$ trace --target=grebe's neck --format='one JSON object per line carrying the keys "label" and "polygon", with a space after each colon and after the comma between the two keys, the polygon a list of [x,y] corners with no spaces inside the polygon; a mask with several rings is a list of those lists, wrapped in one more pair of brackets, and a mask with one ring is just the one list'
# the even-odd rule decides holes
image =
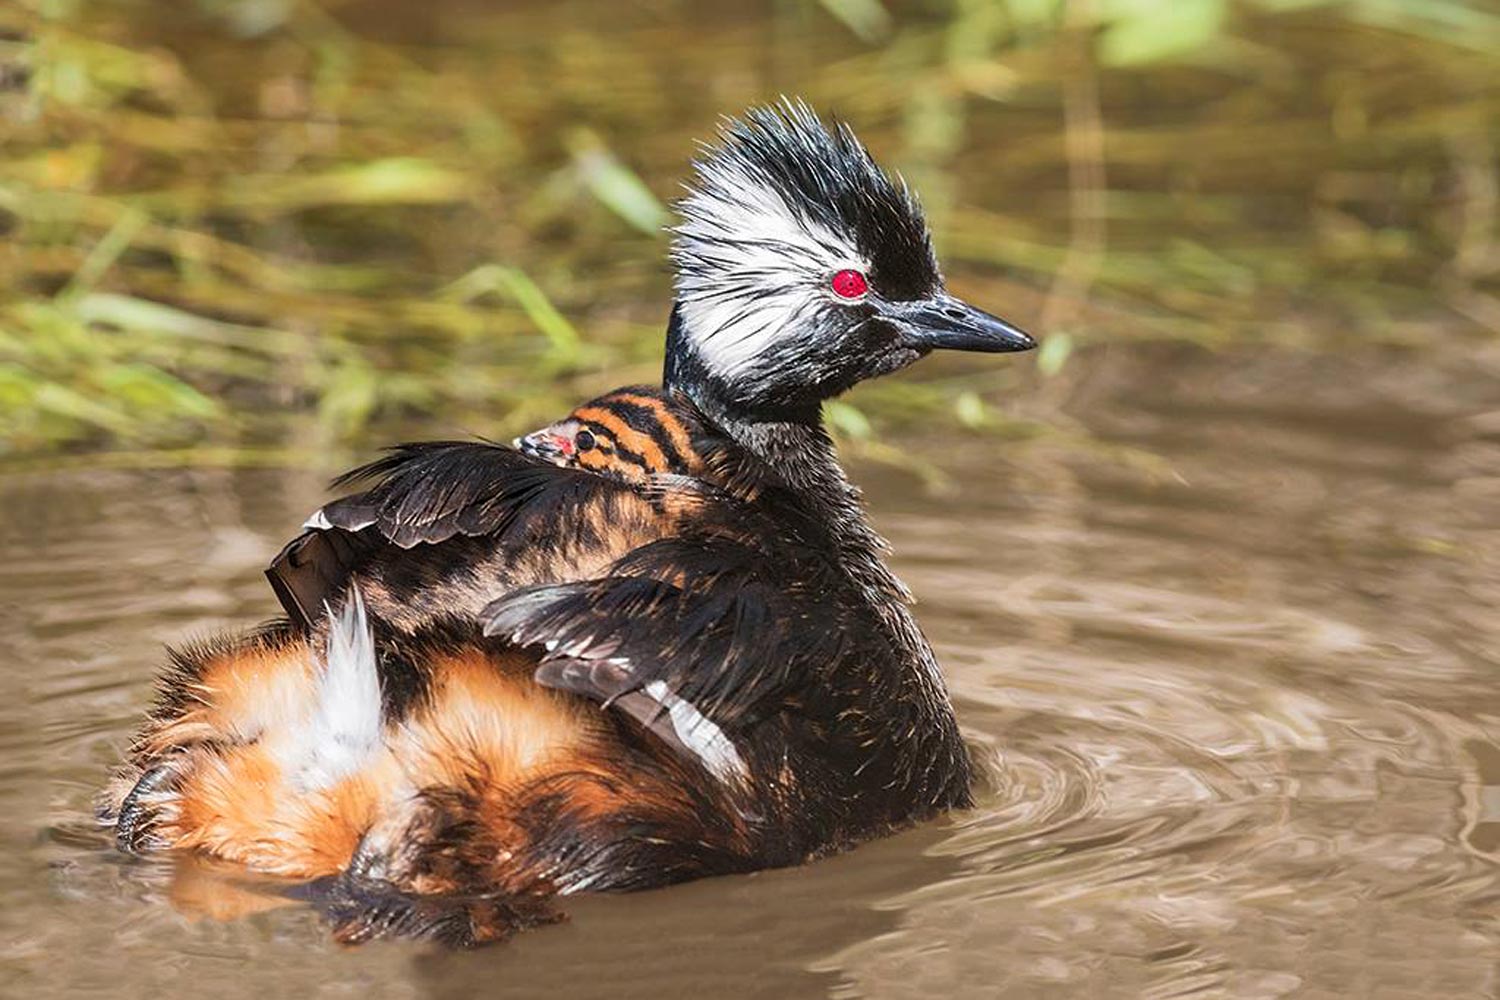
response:
{"label": "grebe's neck", "polygon": [[885,564],[890,545],[869,525],[860,491],[847,478],[822,420],[819,402],[801,406],[746,405],[709,370],[682,329],[679,311],[675,309],[669,329],[664,388],[686,395],[717,428],[766,465],[821,527],[840,567],[882,621],[902,668],[893,697],[909,711],[910,732],[925,733],[931,740],[918,755],[922,760],[898,762],[908,784],[931,786],[936,801],[955,786],[961,790],[944,800],[948,804],[967,802],[971,770],[944,681],[932,650],[910,610],[911,593]]}
{"label": "grebe's neck", "polygon": [[911,597],[882,561],[889,547],[868,523],[860,493],[847,478],[822,420],[820,401],[774,402],[743,400],[704,364],[692,340],[684,330],[680,309],[674,309],[668,333],[664,388],[685,394],[719,430],[766,465],[826,530],[849,576],[867,590],[872,603],[905,602]]}

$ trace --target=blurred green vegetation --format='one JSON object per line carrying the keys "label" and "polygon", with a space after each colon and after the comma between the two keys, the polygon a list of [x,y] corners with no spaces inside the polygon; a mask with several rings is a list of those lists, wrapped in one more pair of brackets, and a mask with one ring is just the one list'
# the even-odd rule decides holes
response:
{"label": "blurred green vegetation", "polygon": [[790,92],[846,119],[924,195],[952,286],[1048,338],[1033,360],[981,367],[927,364],[906,378],[869,385],[831,413],[837,430],[875,449],[880,426],[941,417],[975,429],[1025,430],[1009,409],[1017,394],[1073,376],[1081,353],[1118,340],[1191,342],[1216,349],[1254,341],[1319,351],[1372,340],[1427,347],[1500,332],[1496,160],[1500,123],[1500,17],[1490,5],[1449,0],[829,0],[752,5],[662,0],[491,5],[461,0],[198,0],[193,4],[26,0],[0,13],[0,234],[0,455],[10,460],[82,450],[220,457],[225,454],[315,455],[386,419],[432,418],[437,430],[508,434],[550,419],[581,395],[627,381],[655,381],[669,290],[662,225],[693,148],[720,115]]}

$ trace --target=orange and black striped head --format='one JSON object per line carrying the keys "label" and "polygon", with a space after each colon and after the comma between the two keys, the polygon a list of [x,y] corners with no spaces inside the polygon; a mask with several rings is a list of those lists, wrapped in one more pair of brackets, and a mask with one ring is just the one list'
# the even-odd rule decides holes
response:
{"label": "orange and black striped head", "polygon": [[630,387],[609,392],[580,406],[562,420],[516,439],[515,446],[525,453],[563,467],[580,468],[640,483],[653,474],[666,473],[697,476],[703,472],[703,459],[692,441],[698,424],[691,410],[684,404],[651,387]]}

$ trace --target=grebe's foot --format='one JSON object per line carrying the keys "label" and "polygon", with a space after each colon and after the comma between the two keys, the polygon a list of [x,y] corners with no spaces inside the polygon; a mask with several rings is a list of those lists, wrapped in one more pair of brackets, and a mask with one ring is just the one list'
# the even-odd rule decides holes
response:
{"label": "grebe's foot", "polygon": [[440,798],[418,795],[391,812],[367,831],[343,872],[311,882],[291,895],[311,901],[333,926],[335,939],[348,946],[385,938],[426,939],[452,948],[467,949],[503,941],[522,930],[562,920],[550,886],[532,879],[526,889],[516,885],[500,888],[493,873],[443,847],[458,823],[473,821],[446,811]]}
{"label": "grebe's foot", "polygon": [[335,939],[350,946],[385,938],[408,938],[432,940],[450,948],[469,949],[504,941],[519,931],[565,919],[547,896],[478,895],[474,896],[429,896],[406,892],[392,884],[347,873],[321,882],[312,898],[333,925]]}
{"label": "grebe's foot", "polygon": [[175,806],[180,773],[173,763],[163,763],[147,769],[121,801],[115,820],[115,842],[118,849],[127,854],[138,855],[165,848],[168,844],[155,832],[160,823]]}

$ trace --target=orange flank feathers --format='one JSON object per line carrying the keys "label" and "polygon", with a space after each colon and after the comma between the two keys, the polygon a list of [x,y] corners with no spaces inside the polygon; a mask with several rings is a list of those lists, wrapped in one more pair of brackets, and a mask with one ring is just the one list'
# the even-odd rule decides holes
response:
{"label": "orange flank feathers", "polygon": [[[589,770],[582,757],[604,737],[600,714],[578,698],[541,687],[529,679],[535,664],[517,652],[493,654],[471,648],[430,657],[422,666],[432,679],[424,697],[398,725],[386,726],[352,767],[328,774],[307,762],[299,744],[318,723],[307,718],[324,666],[313,646],[299,639],[278,647],[264,638],[252,638],[239,649],[218,651],[206,658],[192,687],[197,702],[144,735],[137,749],[149,759],[164,746],[192,747],[174,758],[175,785],[170,806],[161,810],[153,835],[166,846],[198,849],[267,873],[305,878],[336,874],[348,867],[362,838],[380,816],[409,815],[424,788],[472,787],[483,800],[510,801],[516,789],[556,772]],[[599,808],[597,789],[583,783],[581,807],[591,812]],[[502,819],[491,832],[503,841],[507,824]]]}

